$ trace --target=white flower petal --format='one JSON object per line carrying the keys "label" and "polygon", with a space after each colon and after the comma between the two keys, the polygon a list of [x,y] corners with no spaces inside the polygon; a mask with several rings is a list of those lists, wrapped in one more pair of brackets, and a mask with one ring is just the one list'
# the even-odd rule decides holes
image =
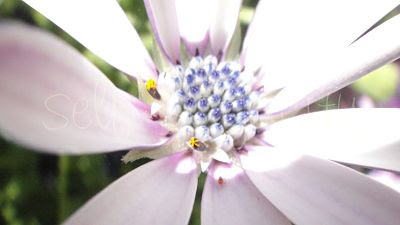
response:
{"label": "white flower petal", "polygon": [[147,51],[143,45],[137,33],[118,4],[115,0],[52,0],[24,0],[25,2],[38,11],[64,30],[90,50],[102,58],[109,63],[122,71],[131,75],[146,79],[156,76],[155,67]]}
{"label": "white flower petal", "polygon": [[147,225],[152,224],[163,225],[180,224],[184,225],[188,223],[194,202],[197,185],[197,170],[192,170],[186,174],[182,174],[175,172],[179,165],[187,160],[194,164],[190,156],[180,154],[165,158],[153,161],[134,170],[116,181],[94,197],[68,219],[63,225],[81,224],[112,225],[132,224],[139,225]]}
{"label": "white flower petal", "polygon": [[276,122],[266,129],[261,138],[268,143],[279,148],[283,148],[300,153],[304,153],[337,161],[374,167],[400,171],[400,137],[397,130],[400,126],[400,109],[382,109],[345,109],[331,110],[304,114]]}
{"label": "white flower petal", "polygon": [[297,79],[291,80],[287,87],[279,93],[268,107],[267,114],[272,115],[280,115],[289,113],[302,108],[315,101],[344,87],[364,75],[400,57],[400,28],[400,16],[396,16],[373,30],[364,36],[359,40],[344,50],[323,63],[311,67],[306,71],[303,71],[308,75],[304,77],[300,69]]}
{"label": "white flower petal", "polygon": [[14,22],[1,22],[0,30],[0,132],[8,139],[37,150],[55,153],[81,154],[108,151],[112,151],[155,144],[164,139],[167,131],[154,121],[150,120],[149,107],[132,96],[118,89],[92,64],[74,49],[55,37],[38,29]]}
{"label": "white flower petal", "polygon": [[242,2],[241,0],[220,0],[218,1],[212,1],[212,4],[210,6],[210,14],[211,19],[210,32],[210,41],[212,53],[217,56],[223,56],[229,44],[235,29],[238,19],[240,9]]}
{"label": "white flower petal", "polygon": [[[247,176],[241,169],[235,166],[230,166],[222,164],[215,164],[210,167],[204,189],[202,199],[201,220],[203,225],[239,225],[248,224],[255,225],[259,224],[265,225],[272,224],[270,225],[290,224],[289,220],[270,203],[257,189],[252,183]],[[235,174],[235,176],[229,177],[224,177],[224,174]]]}
{"label": "white flower petal", "polygon": [[142,158],[157,159],[163,158],[177,153],[187,151],[187,146],[186,144],[182,144],[181,140],[175,136],[158,143],[148,146],[141,146],[143,147],[133,149],[123,156],[122,161],[125,163],[132,162]]}
{"label": "white flower petal", "polygon": [[156,40],[164,53],[170,61],[172,63],[177,65],[180,61],[180,37],[178,23],[175,1],[161,0],[144,0],[145,5],[148,17],[152,26],[155,37]]}
{"label": "white flower petal", "polygon": [[247,32],[243,47],[242,58],[243,63],[248,71],[256,71],[262,66],[264,77],[262,81],[266,91],[272,91],[286,86],[290,80],[298,78],[302,79],[317,64],[328,59],[327,57],[349,45],[358,37],[391,10],[400,3],[396,0],[381,1],[371,0],[345,0],[329,1],[307,0],[303,1],[289,0],[269,1],[259,1],[254,18]]}
{"label": "white flower petal", "polygon": [[211,0],[175,0],[176,7],[177,11],[178,22],[180,34],[185,45],[188,50],[192,56],[196,55],[197,50],[200,55],[203,55],[207,46],[208,40],[208,33],[210,25],[210,21],[211,17],[207,16],[209,10],[210,4],[212,4]]}
{"label": "white flower petal", "polygon": [[231,161],[231,159],[227,153],[221,149],[218,149],[210,156],[214,159],[221,162],[230,163]]}
{"label": "white flower petal", "polygon": [[378,170],[372,170],[372,171],[368,173],[368,176],[377,181],[399,192],[400,192],[400,174],[398,174],[390,172]]}
{"label": "white flower petal", "polygon": [[[384,225],[390,225],[398,223],[400,216],[398,212],[400,208],[400,194],[389,188],[369,178],[362,174],[338,164],[309,156],[302,156],[283,167],[257,172],[250,170],[245,170],[250,179],[264,195],[273,204],[295,224],[324,224],[328,223],[332,225],[346,224],[363,225],[373,225],[377,224]],[[274,163],[274,157],[270,158],[267,157],[263,158],[256,158],[248,159],[249,163],[253,160],[264,161],[265,164]],[[272,155],[277,155],[282,153],[278,148],[274,151],[270,151]],[[245,169],[247,165],[243,165]]]}

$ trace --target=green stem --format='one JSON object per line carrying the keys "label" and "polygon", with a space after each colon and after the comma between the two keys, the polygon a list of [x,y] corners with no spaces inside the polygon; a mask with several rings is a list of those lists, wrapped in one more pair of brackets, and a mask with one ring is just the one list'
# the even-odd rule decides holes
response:
{"label": "green stem", "polygon": [[58,180],[58,217],[59,223],[61,223],[67,218],[68,214],[68,192],[67,194],[68,188],[68,178],[70,166],[69,165],[70,158],[67,156],[61,156],[59,157],[58,166],[59,171]]}

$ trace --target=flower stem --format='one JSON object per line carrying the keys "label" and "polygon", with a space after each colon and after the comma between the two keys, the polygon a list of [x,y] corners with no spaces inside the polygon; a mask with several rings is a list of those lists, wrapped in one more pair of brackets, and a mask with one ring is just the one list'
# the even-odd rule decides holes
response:
{"label": "flower stem", "polygon": [[68,156],[61,156],[60,158],[59,156],[58,167],[59,171],[58,180],[58,187],[57,185],[58,191],[58,217],[59,223],[61,223],[67,218],[68,214],[68,192],[67,194],[68,186],[68,176],[70,168],[70,160]]}

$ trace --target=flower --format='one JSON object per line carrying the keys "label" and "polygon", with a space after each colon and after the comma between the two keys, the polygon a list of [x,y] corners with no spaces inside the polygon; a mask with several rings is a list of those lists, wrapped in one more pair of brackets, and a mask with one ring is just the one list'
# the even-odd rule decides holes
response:
{"label": "flower", "polygon": [[[239,63],[227,53],[235,29],[241,1],[164,1],[146,0],[145,4],[154,33],[167,65],[157,69],[116,2],[107,0],[101,1],[49,1],[25,0],[32,6],[68,32],[89,49],[138,81],[141,100],[151,102],[151,106],[116,88],[89,62],[60,40],[40,30],[14,22],[2,22],[0,32],[0,103],[3,108],[0,113],[0,132],[8,139],[37,150],[61,154],[81,154],[132,149],[123,159],[128,161],[145,156],[157,159],[125,175],[98,194],[67,220],[66,224],[186,224],[190,216],[197,184],[199,168],[208,172],[202,200],[202,224],[296,224],[393,224],[399,221],[400,195],[394,191],[334,161],[395,170],[400,169],[396,158],[399,138],[393,130],[400,124],[399,109],[358,109],[332,110],[293,116],[297,111],[318,99],[343,87],[370,71],[400,56],[400,48],[398,27],[400,18],[396,17],[377,27],[353,43],[359,35],[395,6],[394,2],[363,2],[341,2],[324,3],[309,1],[316,10],[304,9],[305,2],[287,1],[260,1],[243,45]],[[181,38],[191,60],[188,64],[180,50]],[[290,13],[290,17],[278,20],[283,12]]]}

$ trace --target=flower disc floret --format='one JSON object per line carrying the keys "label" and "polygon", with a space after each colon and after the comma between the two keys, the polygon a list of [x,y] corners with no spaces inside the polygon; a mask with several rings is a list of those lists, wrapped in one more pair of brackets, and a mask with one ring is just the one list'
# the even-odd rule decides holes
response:
{"label": "flower disc floret", "polygon": [[246,142],[255,136],[258,120],[257,100],[260,93],[251,89],[251,78],[245,76],[239,63],[228,61],[218,62],[216,57],[210,55],[204,58],[198,56],[191,59],[186,69],[180,65],[176,66],[170,71],[161,73],[158,82],[160,84],[158,88],[162,96],[162,99],[153,103],[161,106],[157,112],[163,120],[162,122],[169,128],[175,131],[180,141],[186,143],[190,149],[198,151],[201,144],[201,150],[216,151],[216,148],[224,150],[226,152],[241,148]]}

